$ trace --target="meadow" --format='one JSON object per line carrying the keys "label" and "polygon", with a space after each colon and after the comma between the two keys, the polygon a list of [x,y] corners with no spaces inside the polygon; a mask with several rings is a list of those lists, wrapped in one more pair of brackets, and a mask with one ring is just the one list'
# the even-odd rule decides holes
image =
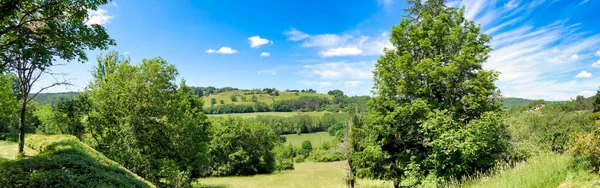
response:
{"label": "meadow", "polygon": [[[345,161],[340,161],[336,162],[319,163],[309,162],[294,164],[295,169],[263,175],[245,176],[221,177],[200,178],[194,182],[194,187],[217,188],[230,188],[228,187],[243,188],[270,187],[301,188],[313,187],[332,188],[339,188],[346,187],[344,180],[344,165],[346,165]],[[357,187],[375,188],[382,187],[392,187],[392,184],[388,182],[377,180],[365,180],[361,179],[357,181]]]}
{"label": "meadow", "polygon": [[207,114],[208,117],[223,117],[234,116],[244,118],[254,118],[258,116],[270,116],[287,117],[291,117],[295,115],[303,115],[320,116],[331,112],[324,111],[320,111],[322,112],[262,112],[246,113],[242,113],[222,114]]}
{"label": "meadow", "polygon": [[[321,97],[329,99],[333,99],[333,96],[325,94],[317,93],[288,92],[279,92],[278,96],[266,94],[246,94],[242,91],[232,91],[230,92],[224,92],[216,94],[210,96],[206,96],[202,97],[205,106],[211,106],[211,98],[215,98],[218,103],[214,105],[220,105],[219,101],[223,100],[224,104],[253,104],[252,99],[253,96],[256,96],[257,102],[261,102],[270,105],[275,101],[288,100],[293,99],[297,99],[304,96],[311,97]],[[232,95],[237,96],[237,101],[232,101]],[[242,101],[242,96],[246,97],[246,102]]]}
{"label": "meadow", "polygon": [[302,142],[306,140],[312,141],[311,142],[313,146],[313,147],[317,147],[321,146],[323,142],[325,142],[333,140],[335,138],[332,136],[330,136],[328,132],[318,132],[314,133],[296,134],[283,135],[286,139],[286,145],[289,143],[296,147],[300,147]]}

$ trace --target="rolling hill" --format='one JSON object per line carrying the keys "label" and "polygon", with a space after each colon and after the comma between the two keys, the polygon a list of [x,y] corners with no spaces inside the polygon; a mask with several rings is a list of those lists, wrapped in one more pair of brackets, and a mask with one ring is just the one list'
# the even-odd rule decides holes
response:
{"label": "rolling hill", "polygon": [[[242,91],[227,91],[229,92],[224,92],[216,94],[210,94],[212,95],[202,97],[202,98],[206,107],[211,105],[211,98],[215,99],[217,103],[216,105],[220,105],[221,99],[224,103],[222,104],[253,104],[252,99],[255,95],[257,102],[261,102],[269,105],[276,101],[295,99],[305,96],[316,97],[322,97],[330,99],[334,99],[332,95],[323,94],[319,93],[313,93],[291,92],[279,92],[279,95],[259,94],[253,94]],[[236,96],[236,101],[232,101],[232,96]],[[246,99],[245,101],[243,100],[244,96]]]}

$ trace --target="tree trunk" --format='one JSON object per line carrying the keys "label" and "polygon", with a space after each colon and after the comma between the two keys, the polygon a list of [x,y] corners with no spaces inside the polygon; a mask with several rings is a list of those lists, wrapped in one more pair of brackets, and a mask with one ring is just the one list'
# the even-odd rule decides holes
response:
{"label": "tree trunk", "polygon": [[399,187],[399,182],[394,181],[393,183],[393,187],[395,188],[399,188],[400,186]]}
{"label": "tree trunk", "polygon": [[24,143],[25,125],[26,110],[27,104],[27,97],[23,94],[21,111],[20,114],[19,132],[19,136],[18,151],[19,155],[25,154],[24,153]]}

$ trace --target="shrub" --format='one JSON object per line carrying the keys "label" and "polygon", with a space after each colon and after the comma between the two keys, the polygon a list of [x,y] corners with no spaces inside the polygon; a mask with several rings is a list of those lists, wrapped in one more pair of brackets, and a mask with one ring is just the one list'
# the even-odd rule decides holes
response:
{"label": "shrub", "polygon": [[294,162],[299,163],[301,163],[305,161],[305,156],[301,154],[297,155],[295,155],[297,156],[293,158]]}

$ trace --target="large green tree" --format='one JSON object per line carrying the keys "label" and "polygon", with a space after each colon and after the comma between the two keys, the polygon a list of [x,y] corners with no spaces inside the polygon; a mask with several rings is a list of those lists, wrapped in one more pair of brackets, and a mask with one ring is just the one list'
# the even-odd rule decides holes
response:
{"label": "large green tree", "polygon": [[507,147],[507,142],[504,138],[505,126],[503,122],[501,97],[494,83],[498,76],[498,72],[483,69],[482,64],[486,61],[491,50],[489,43],[492,38],[481,33],[478,25],[464,18],[464,8],[460,9],[445,7],[443,1],[408,1],[413,5],[408,10],[410,16],[402,20],[400,24],[393,27],[390,40],[393,45],[393,49],[387,49],[376,63],[374,73],[374,97],[370,103],[371,109],[365,127],[369,132],[361,135],[361,143],[369,143],[373,145],[355,148],[355,165],[360,176],[366,176],[393,181],[395,186],[417,186],[425,180],[435,182],[489,168],[499,159]]}
{"label": "large green tree", "polygon": [[0,40],[0,71],[7,70],[14,72],[18,78],[21,97],[21,105],[19,131],[19,153],[23,153],[25,124],[28,102],[40,92],[50,87],[69,83],[62,80],[44,87],[30,95],[34,84],[40,79],[43,74],[52,74],[48,68],[52,66],[57,58],[69,61],[75,60],[82,62],[88,61],[85,50],[105,49],[110,45],[114,45],[114,40],[110,39],[104,28],[97,24],[88,24],[89,11],[97,10],[100,5],[108,4],[108,0],[18,0],[6,0],[0,2]]}
{"label": "large green tree", "polygon": [[126,59],[115,52],[112,52],[100,58],[94,74],[94,80],[89,86],[89,98],[91,106],[87,124],[98,150],[144,178],[157,184],[162,184],[161,179],[165,179],[172,185],[187,179],[191,176],[199,176],[207,161],[206,155],[209,139],[209,123],[202,111],[202,102],[200,98],[194,95],[189,87],[183,82],[178,86],[174,83],[178,74],[176,68],[160,58],[144,59],[137,65],[133,65]]}

